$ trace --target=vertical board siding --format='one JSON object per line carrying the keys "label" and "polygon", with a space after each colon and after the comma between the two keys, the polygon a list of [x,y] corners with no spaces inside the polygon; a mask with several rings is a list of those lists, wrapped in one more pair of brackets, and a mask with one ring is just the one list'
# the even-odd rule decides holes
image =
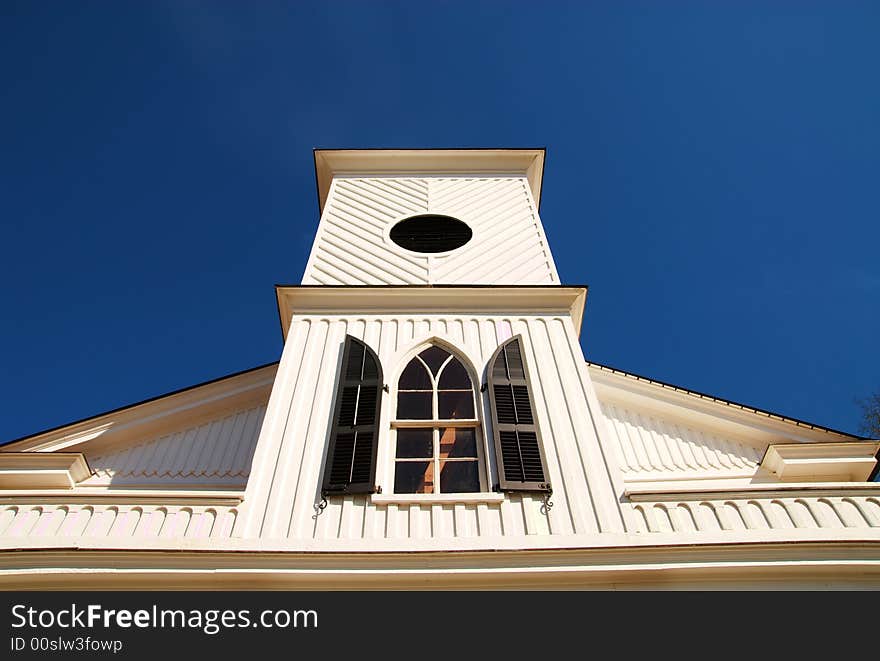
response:
{"label": "vertical board siding", "polygon": [[[448,177],[338,177],[333,181],[302,283],[312,285],[516,284],[559,284],[558,276],[526,178],[518,176]],[[463,247],[449,254],[422,255],[403,250],[386,238],[391,226],[405,217],[426,213],[447,215],[463,220],[473,231],[472,239]],[[509,258],[511,254],[517,254],[516,261]]]}
{"label": "vertical board siding", "polygon": [[[246,502],[251,511],[244,536],[298,539],[442,539],[596,533],[602,530],[593,505],[593,479],[581,445],[597,446],[588,405],[579,388],[581,356],[572,357],[565,325],[571,323],[568,318],[524,318],[503,316],[463,317],[428,315],[411,318],[380,315],[351,318],[308,316],[293,318],[289,342],[297,347],[279,367],[279,382],[287,385],[286,403],[271,414],[277,421],[267,419],[252,480]],[[502,503],[376,504],[367,496],[330,497],[321,508],[320,485],[339,364],[339,351],[347,333],[368,343],[379,355],[387,382],[391,387],[414,348],[435,338],[454,346],[482,379],[487,361],[500,343],[516,333],[522,334],[538,400],[536,415],[542,427],[554,492],[549,513],[539,494],[509,494]],[[391,396],[382,396],[381,429],[377,480],[386,495],[392,491],[390,424],[395,409]],[[491,430],[485,423],[488,393],[480,393],[478,410],[482,410],[484,448],[491,453]],[[557,365],[556,370],[534,370],[539,365]],[[494,465],[490,461],[490,473],[496,482]],[[254,480],[265,481],[262,490]]]}

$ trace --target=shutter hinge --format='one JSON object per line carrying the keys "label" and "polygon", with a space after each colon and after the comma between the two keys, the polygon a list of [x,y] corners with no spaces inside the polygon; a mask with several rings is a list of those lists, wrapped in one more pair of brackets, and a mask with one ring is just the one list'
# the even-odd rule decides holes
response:
{"label": "shutter hinge", "polygon": [[384,392],[389,393],[389,388],[388,384],[383,384],[382,389]]}
{"label": "shutter hinge", "polygon": [[480,388],[480,392],[486,392],[488,388],[488,383],[486,382],[487,383],[483,383]]}
{"label": "shutter hinge", "polygon": [[382,492],[382,488],[381,485],[375,485],[374,489],[374,493],[379,494],[383,493]]}

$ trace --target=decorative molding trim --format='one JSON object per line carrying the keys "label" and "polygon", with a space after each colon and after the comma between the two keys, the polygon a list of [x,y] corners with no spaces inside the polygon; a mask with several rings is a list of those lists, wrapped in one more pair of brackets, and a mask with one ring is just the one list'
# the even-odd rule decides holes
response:
{"label": "decorative molding trim", "polygon": [[525,175],[529,183],[529,188],[537,206],[540,202],[545,149],[342,149],[338,150],[316,149],[314,153],[315,170],[318,193],[319,211],[323,212],[324,205],[328,196],[331,183],[335,175],[365,176],[396,175],[417,175],[421,177],[433,175],[471,175],[512,174]]}
{"label": "decorative molding trim", "polygon": [[36,553],[12,549],[0,554],[0,576],[6,589],[102,589],[111,588],[242,589],[266,588],[355,589],[524,588],[620,587],[691,588],[725,587],[742,589],[751,585],[792,586],[880,586],[880,562],[877,555],[880,538],[806,539],[798,542],[739,543],[730,539],[710,544],[666,546],[653,536],[650,543],[643,536],[642,545],[626,548],[607,546],[550,550],[486,549],[482,551],[449,553],[436,550],[418,553],[286,552],[255,551],[234,553],[182,549],[171,552],[123,549],[110,547],[86,549],[70,545]]}
{"label": "decorative molding trim", "polygon": [[215,490],[209,491],[165,489],[161,490],[111,489],[91,491],[81,490],[36,489],[34,490],[0,490],[0,504],[23,504],[46,503],[83,504],[93,503],[129,504],[136,503],[213,505],[238,505],[244,500],[244,491],[233,491]]}
{"label": "decorative molding trim", "polygon": [[86,459],[82,453],[51,453],[9,452],[0,454],[0,496],[8,489],[20,489],[31,495],[35,490],[50,489],[71,489],[91,475],[91,470]]}
{"label": "decorative molding trim", "polygon": [[877,462],[876,457],[880,445],[880,441],[861,442],[819,443],[811,444],[774,444],[769,446],[760,465],[777,476],[781,481],[814,480],[864,482],[869,478]]}
{"label": "decorative molding trim", "polygon": [[623,495],[634,501],[648,501],[658,499],[701,500],[707,497],[718,498],[739,496],[744,497],[757,496],[767,498],[775,496],[794,497],[802,493],[811,497],[822,496],[846,496],[857,495],[880,496],[880,483],[834,482],[820,483],[756,484],[739,486],[735,488],[696,488],[684,490],[679,485],[671,485],[667,488],[652,486],[644,489],[628,486]]}
{"label": "decorative molding trim", "polygon": [[502,313],[508,316],[557,314],[570,315],[576,329],[580,330],[587,291],[586,286],[467,286],[445,285],[383,286],[316,286],[276,285],[276,294],[284,339],[286,340],[293,315],[338,315],[350,318],[361,315],[403,314],[414,317],[428,313],[471,313],[483,315]]}
{"label": "decorative molding trim", "polygon": [[370,497],[372,503],[380,506],[394,504],[463,504],[486,503],[502,503],[505,498],[504,494],[496,493],[470,493],[466,494],[374,494]]}

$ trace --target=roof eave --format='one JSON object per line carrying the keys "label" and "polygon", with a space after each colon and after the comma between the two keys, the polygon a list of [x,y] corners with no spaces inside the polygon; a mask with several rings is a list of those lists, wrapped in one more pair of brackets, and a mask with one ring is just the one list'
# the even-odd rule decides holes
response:
{"label": "roof eave", "polygon": [[451,148],[429,149],[313,149],[319,208],[321,214],[334,175],[376,175],[407,174],[416,175],[471,174],[518,174],[526,176],[536,207],[540,207],[541,192],[546,148]]}

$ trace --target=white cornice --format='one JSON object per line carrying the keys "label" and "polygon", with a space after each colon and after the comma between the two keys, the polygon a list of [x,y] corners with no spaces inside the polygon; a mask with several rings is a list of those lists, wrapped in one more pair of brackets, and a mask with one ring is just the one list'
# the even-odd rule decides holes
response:
{"label": "white cornice", "polygon": [[467,313],[483,315],[502,314],[513,316],[520,314],[559,314],[570,315],[578,332],[580,328],[587,291],[586,287],[548,286],[427,286],[402,287],[392,286],[375,287],[365,286],[340,287],[322,286],[277,286],[276,290],[283,335],[286,339],[293,315],[358,315]]}
{"label": "white cornice", "polygon": [[867,480],[877,463],[876,455],[880,447],[880,441],[802,444],[775,444],[768,447],[761,465],[784,482],[817,480],[845,482],[863,482]]}
{"label": "white cornice", "polygon": [[541,188],[545,153],[545,149],[364,149],[322,150],[314,151],[315,167],[320,209],[322,212],[334,175],[389,175],[393,174],[412,175],[485,174],[516,174],[526,176],[536,205],[540,204]]}
{"label": "white cornice", "polygon": [[631,541],[626,547],[613,546],[625,540],[615,537],[592,547],[545,549],[492,549],[451,553],[442,551],[353,553],[341,551],[248,550],[220,542],[213,550],[141,548],[97,544],[83,545],[78,539],[45,547],[35,552],[11,547],[0,553],[0,578],[7,589],[64,587],[84,589],[129,588],[227,589],[284,588],[334,589],[549,588],[642,586],[662,588],[744,586],[755,584],[826,587],[830,585],[880,586],[880,563],[877,559],[878,532],[840,529],[830,535],[807,531],[789,531],[758,543],[742,540],[738,534],[720,534],[711,543],[680,539],[675,543],[662,534]]}
{"label": "white cornice", "polygon": [[[114,488],[100,489],[80,488],[69,490],[46,488],[0,490],[0,504],[36,504],[53,503],[76,504],[110,504],[114,505],[135,504],[186,505],[200,506],[213,505],[238,506],[244,499],[243,490],[204,490],[182,489],[134,489]],[[59,456],[54,453],[24,453],[30,456]]]}
{"label": "white cornice", "polygon": [[10,489],[23,489],[25,494],[33,494],[35,490],[62,489],[65,496],[69,497],[69,490],[92,474],[85,457],[80,453],[53,453],[9,452],[0,454],[0,496]]}
{"label": "white cornice", "polygon": [[735,487],[711,486],[698,487],[691,485],[684,487],[680,484],[661,485],[657,483],[642,485],[627,485],[624,495],[635,502],[662,500],[681,500],[692,501],[713,498],[757,497],[764,498],[782,497],[795,498],[799,496],[808,497],[828,496],[833,497],[843,497],[857,495],[880,497],[880,483],[852,482],[800,483],[777,483],[742,484]]}

